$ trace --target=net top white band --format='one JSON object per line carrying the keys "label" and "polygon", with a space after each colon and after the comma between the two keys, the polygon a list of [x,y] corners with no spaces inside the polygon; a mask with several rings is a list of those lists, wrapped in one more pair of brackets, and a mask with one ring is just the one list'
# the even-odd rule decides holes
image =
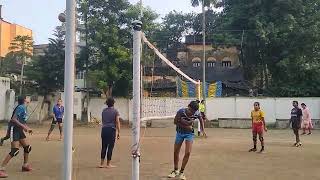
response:
{"label": "net top white band", "polygon": [[157,50],[157,48],[151,44],[145,36],[143,32],[142,34],[142,38],[143,42],[147,44],[149,48],[153,50],[163,61],[177,72],[190,81],[195,84],[200,84],[200,81],[197,81],[193,79],[181,71],[180,69],[170,62],[170,60],[169,60]]}

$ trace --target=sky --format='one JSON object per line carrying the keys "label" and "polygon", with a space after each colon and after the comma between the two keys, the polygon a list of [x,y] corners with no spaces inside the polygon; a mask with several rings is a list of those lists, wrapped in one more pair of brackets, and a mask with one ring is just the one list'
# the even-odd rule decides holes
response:
{"label": "sky", "polygon": [[[0,4],[3,5],[2,10],[2,17],[7,21],[18,24],[33,30],[33,33],[35,44],[41,44],[48,43],[48,38],[52,37],[52,34],[55,27],[60,24],[57,18],[58,14],[64,11],[65,7],[65,0],[0,0]],[[162,16],[173,10],[185,12],[190,12],[194,11],[199,12],[201,9],[192,7],[189,0],[143,0],[144,6],[149,6],[159,14]],[[136,3],[140,1],[139,0],[128,0],[132,3]]]}

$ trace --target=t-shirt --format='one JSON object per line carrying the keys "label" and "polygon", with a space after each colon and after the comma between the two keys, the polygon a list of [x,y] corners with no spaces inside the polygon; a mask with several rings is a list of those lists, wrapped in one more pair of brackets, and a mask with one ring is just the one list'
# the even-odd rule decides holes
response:
{"label": "t-shirt", "polygon": [[297,108],[294,107],[291,111],[291,120],[293,124],[300,124],[301,121],[302,111],[301,109],[297,107]]}
{"label": "t-shirt", "polygon": [[202,113],[206,112],[205,111],[205,105],[202,103],[200,103],[199,106],[199,111]]}
{"label": "t-shirt", "polygon": [[263,121],[261,120],[265,117],[265,113],[261,110],[255,111],[257,110],[253,110],[251,113],[251,117],[253,121],[253,123],[259,123]]}
{"label": "t-shirt", "polygon": [[55,116],[56,119],[62,119],[64,115],[64,107],[63,106],[55,105],[53,108],[53,112]]}
{"label": "t-shirt", "polygon": [[109,108],[105,108],[102,113],[102,127],[110,127],[116,129],[116,117],[119,116],[119,113],[115,108],[111,107],[107,107]]}
{"label": "t-shirt", "polygon": [[19,105],[15,110],[14,116],[16,116],[18,121],[23,124],[26,124],[27,119],[27,115],[26,106],[24,105]]}
{"label": "t-shirt", "polygon": [[[189,116],[187,114],[187,108],[183,108],[181,109],[177,112],[177,116],[182,117],[180,118],[188,121],[195,121],[195,120],[200,118],[201,116],[200,111],[196,111],[193,115]],[[192,130],[188,130],[181,127],[177,124],[176,127],[176,131],[182,133],[193,133],[193,127]]]}

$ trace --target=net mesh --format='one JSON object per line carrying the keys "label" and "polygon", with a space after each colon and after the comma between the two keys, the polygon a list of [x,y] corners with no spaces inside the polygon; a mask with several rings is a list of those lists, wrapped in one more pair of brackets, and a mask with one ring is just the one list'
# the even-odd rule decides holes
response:
{"label": "net mesh", "polygon": [[[144,98],[142,101],[141,113],[142,121],[151,120],[162,119],[166,119],[173,118],[176,113],[177,110],[184,107],[189,103],[191,99],[185,98],[178,98],[180,99],[174,98],[152,97],[148,97],[150,98]],[[168,59],[151,43],[150,43],[143,33],[142,36],[142,42],[146,44],[154,53],[157,56],[170,67],[173,69],[179,74],[185,78],[189,81],[199,86],[200,85],[200,81],[196,80],[193,79],[183,72],[177,67]]]}

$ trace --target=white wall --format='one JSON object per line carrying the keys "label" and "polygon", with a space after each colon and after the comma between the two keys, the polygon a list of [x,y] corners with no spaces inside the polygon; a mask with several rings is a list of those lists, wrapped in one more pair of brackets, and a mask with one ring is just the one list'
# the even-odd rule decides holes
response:
{"label": "white wall", "polygon": [[[83,99],[84,94],[81,92],[74,92],[74,109],[73,107],[74,112],[75,116],[76,114],[77,120],[81,120],[82,118],[82,111],[84,104],[84,97]],[[65,101],[64,92],[61,92],[60,96],[56,96],[56,100],[57,98],[61,97],[61,98],[63,102],[64,107],[65,105]],[[56,102],[56,101],[55,99],[55,104]]]}
{"label": "white wall", "polygon": [[[105,98],[91,98],[89,104],[89,113],[91,116],[92,117],[99,119],[101,119],[101,114],[103,109],[107,107],[105,104],[106,100]],[[115,108],[119,111],[120,115],[121,118],[125,120],[129,120],[129,110],[130,106],[129,103],[129,99],[121,98],[116,98],[115,101]]]}
{"label": "white wall", "polygon": [[10,88],[10,78],[0,77],[0,112],[0,121],[4,120],[8,120],[7,117],[8,112],[14,101],[14,91],[13,94],[13,98]]}
{"label": "white wall", "polygon": [[[207,116],[209,120],[221,118],[250,118],[250,113],[253,108],[253,103],[257,101],[260,102],[262,110],[266,113],[266,122],[272,123],[276,121],[276,119],[290,119],[290,112],[292,108],[292,101],[296,99],[300,103],[305,102],[310,109],[313,119],[320,119],[320,98],[257,98],[235,97],[231,97],[229,98],[213,98],[207,99]],[[153,98],[145,98],[142,102],[142,117],[163,116],[174,116],[178,109],[187,106],[192,99],[180,98],[162,98],[157,97]],[[119,110],[121,117],[125,120],[131,120],[132,106],[132,101],[127,99],[116,99],[115,107]],[[100,119],[102,110],[105,106],[104,103],[106,99],[97,98],[95,99],[91,99],[89,109],[91,116]]]}

